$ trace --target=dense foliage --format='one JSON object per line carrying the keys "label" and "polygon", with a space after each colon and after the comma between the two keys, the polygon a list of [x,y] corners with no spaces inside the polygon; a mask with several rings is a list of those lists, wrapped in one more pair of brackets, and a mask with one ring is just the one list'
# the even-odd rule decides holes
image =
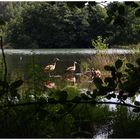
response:
{"label": "dense foliage", "polygon": [[98,36],[102,36],[103,39],[106,39],[106,41],[109,45],[126,45],[131,43],[135,44],[139,42],[140,24],[140,7],[139,2],[126,2],[122,3],[118,2],[113,2],[104,7],[101,5],[102,3],[89,2],[87,5],[85,2],[0,2],[0,13],[2,29],[4,33],[5,37],[5,44],[9,43],[15,48],[88,48],[92,46],[91,40],[97,39]]}

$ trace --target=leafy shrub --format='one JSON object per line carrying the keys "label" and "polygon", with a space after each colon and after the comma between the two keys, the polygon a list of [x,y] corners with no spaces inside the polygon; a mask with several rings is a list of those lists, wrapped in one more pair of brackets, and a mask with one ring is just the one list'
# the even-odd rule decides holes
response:
{"label": "leafy shrub", "polygon": [[98,35],[96,40],[92,40],[92,46],[95,47],[96,50],[100,50],[107,49],[108,48],[106,43],[106,39],[103,39],[100,35],[99,37]]}

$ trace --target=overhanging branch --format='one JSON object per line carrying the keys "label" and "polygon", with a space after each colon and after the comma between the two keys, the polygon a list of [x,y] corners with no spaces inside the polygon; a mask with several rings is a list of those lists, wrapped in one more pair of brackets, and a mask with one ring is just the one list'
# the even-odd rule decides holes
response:
{"label": "overhanging branch", "polygon": [[91,101],[84,101],[86,100],[82,101],[75,101],[69,100],[65,101],[61,101],[53,100],[55,101],[43,102],[38,101],[36,102],[30,102],[15,104],[9,104],[0,106],[0,108],[4,108],[9,107],[7,108],[11,107],[9,108],[13,107],[24,106],[33,105],[37,105],[52,104],[66,104],[71,103],[82,104],[86,103],[93,104],[109,104],[107,105],[111,104],[123,106],[130,107],[138,109],[140,109],[140,107],[135,105],[125,103],[115,102],[111,102],[97,101],[89,100]]}

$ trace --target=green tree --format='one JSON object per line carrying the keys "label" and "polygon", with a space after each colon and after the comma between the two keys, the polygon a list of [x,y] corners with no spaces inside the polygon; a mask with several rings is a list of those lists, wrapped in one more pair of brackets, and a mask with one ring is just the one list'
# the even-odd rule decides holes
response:
{"label": "green tree", "polygon": [[108,16],[106,20],[109,24],[109,29],[112,37],[111,38],[111,42],[112,44],[116,44],[125,45],[133,43],[138,43],[140,38],[139,37],[140,27],[139,22],[140,24],[140,19],[137,15],[136,17],[136,13],[139,8],[140,7],[139,2],[121,2],[123,3],[118,2],[115,2],[111,3],[106,7]]}
{"label": "green tree", "polygon": [[6,3],[1,2],[0,6],[3,10],[0,11],[1,13],[2,21],[6,22],[5,30],[7,42],[8,42],[15,48],[88,48],[92,46],[91,41],[92,39],[96,40],[97,36],[101,36],[104,38],[108,38],[107,43],[114,45],[127,45],[131,43],[138,43],[140,39],[139,35],[140,31],[140,13],[140,6],[139,2],[113,2],[109,4],[105,7],[101,7],[98,3],[94,2],[89,2],[89,4],[85,6],[85,2],[4,2]]}
{"label": "green tree", "polygon": [[[8,31],[11,33],[8,33],[8,37],[9,41],[10,42],[17,48],[21,48],[25,46],[28,48],[28,46],[34,46],[41,48],[81,48],[85,48],[91,45],[91,38],[93,38],[93,36],[91,32],[91,27],[94,28],[90,25],[91,21],[92,12],[90,13],[90,9],[85,6],[81,7],[77,6],[77,2],[75,4],[76,6],[74,7],[69,6],[69,3],[60,2],[54,3],[50,3],[44,2],[46,3],[32,3],[32,5],[31,6],[26,8],[20,18],[16,19],[10,23],[9,22],[9,26]],[[100,22],[100,17],[101,17],[96,14],[99,21],[96,25]],[[94,10],[95,14],[96,10]]]}

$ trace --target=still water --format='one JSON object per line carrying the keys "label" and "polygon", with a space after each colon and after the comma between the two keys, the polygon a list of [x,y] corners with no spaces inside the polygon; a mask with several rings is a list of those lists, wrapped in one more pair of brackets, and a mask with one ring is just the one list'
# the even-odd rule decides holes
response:
{"label": "still water", "polygon": [[[62,74],[64,73],[66,68],[69,66],[73,65],[73,61],[77,61],[78,63],[76,73],[79,73],[80,71],[80,66],[81,60],[87,60],[87,58],[93,58],[93,61],[97,62],[96,58],[94,61],[94,55],[95,57],[98,52],[92,49],[33,49],[35,50],[27,49],[5,49],[6,58],[8,67],[8,73],[20,71],[24,73],[25,77],[26,77],[28,70],[30,64],[34,61],[34,63],[35,63],[42,67],[42,68],[49,64],[52,64],[54,58],[58,57],[61,61],[58,64],[55,71],[56,71],[56,74]],[[131,55],[135,52],[131,50],[109,49],[110,50],[100,51],[100,53],[105,53],[109,55],[121,55],[124,57]],[[101,59],[102,61],[102,58]]]}
{"label": "still water", "polygon": [[[115,59],[113,58],[127,58],[128,61],[131,60],[131,63],[137,57],[134,51],[130,50],[111,49],[103,51],[100,51],[100,54],[107,54],[105,56],[101,55],[100,58],[95,57],[97,56],[99,52],[91,49],[48,49],[42,50],[44,49],[38,50],[40,49],[34,50],[36,49],[32,50],[31,49],[27,50],[21,49],[16,49],[12,50],[10,49],[6,49],[5,51],[7,64],[8,68],[8,75],[12,78],[16,78],[21,77],[27,84],[30,79],[30,77],[29,70],[32,64],[36,65],[36,64],[41,68],[43,74],[44,72],[44,67],[49,64],[53,64],[53,59],[57,57],[61,60],[56,64],[56,69],[55,71],[51,73],[51,78],[50,76],[49,81],[53,82],[56,86],[56,87],[60,87],[63,88],[63,86],[67,84],[71,85],[75,85],[81,89],[82,91],[86,91],[90,89],[92,89],[93,83],[91,78],[84,77],[82,74],[82,70],[81,65],[82,61],[89,62],[88,59],[92,59],[92,63],[89,66],[92,64],[95,68],[101,70],[103,73],[103,69],[104,63],[110,62],[111,61],[114,65]],[[77,68],[75,73],[73,77],[74,81],[70,81],[70,79],[64,79],[65,71],[67,67],[73,65],[73,61],[79,62],[78,63]],[[107,138],[108,134],[103,132],[100,130],[94,138]],[[110,56],[107,60],[106,56]],[[48,77],[47,73],[45,76]],[[111,108],[114,106],[110,106]]]}
{"label": "still water", "polygon": [[[92,79],[85,77],[81,76],[82,74],[82,69],[81,64],[83,61],[89,63],[89,65],[85,67],[94,67],[95,69],[99,69],[103,74],[104,69],[104,65],[112,63],[114,64],[115,60],[116,59],[121,57],[122,59],[127,58],[129,62],[129,60],[134,61],[136,52],[135,52],[131,50],[115,49],[111,49],[98,51],[91,49],[33,49],[35,50],[29,49],[5,49],[6,58],[8,70],[8,74],[11,78],[16,78],[21,77],[24,81],[28,81],[30,77],[29,72],[30,68],[34,65],[38,65],[43,74],[44,72],[44,67],[49,64],[53,64],[53,59],[57,57],[61,60],[57,63],[55,71],[50,74],[52,74],[52,78],[48,80],[51,80],[56,84],[64,83],[66,82],[69,84],[75,84],[83,90],[91,87]],[[76,65],[76,69],[75,73],[73,77],[70,77],[73,79],[64,79],[63,76],[66,72],[65,71],[67,67],[72,66],[74,61],[75,61],[79,64]],[[45,76],[48,77],[47,73]],[[102,55],[97,55],[100,53]],[[88,60],[92,61],[90,62],[90,64]]]}
{"label": "still water", "polygon": [[[84,86],[81,88],[87,88],[87,86],[90,86],[91,80],[92,79],[86,79],[85,77],[80,77],[82,69],[81,68],[81,64],[84,60],[86,63],[88,59],[92,60],[92,63],[87,67],[93,67],[93,66],[101,71],[103,71],[103,66],[105,65],[106,61],[112,61],[112,62],[116,60],[110,60],[116,57],[116,58],[121,56],[121,58],[125,58],[128,57],[128,59],[132,57],[134,52],[135,51],[130,50],[114,49],[105,50],[101,51],[100,52],[92,49],[33,49],[35,50],[29,49],[5,49],[6,59],[7,60],[8,74],[11,78],[16,77],[16,78],[21,77],[26,81],[28,81],[29,77],[29,70],[31,66],[35,64],[39,66],[42,71],[43,72],[45,66],[53,63],[53,59],[57,57],[61,60],[57,63],[56,68],[54,72],[52,72],[53,78],[53,82],[57,81],[57,83],[60,83],[59,79],[60,79],[61,76],[65,74],[65,71],[67,67],[72,66],[74,61],[78,63],[76,67],[76,71],[74,77],[73,76],[74,83],[76,83],[81,86]],[[67,81],[61,78],[61,83],[62,83]],[[99,58],[95,57],[100,53],[102,56],[98,57]],[[107,54],[107,56],[102,57],[104,55],[102,54]],[[81,78],[83,78],[82,79],[83,83],[81,83]],[[71,80],[68,79],[69,84]],[[108,60],[107,57],[108,56],[110,57]],[[112,57],[109,56],[114,56]]]}

